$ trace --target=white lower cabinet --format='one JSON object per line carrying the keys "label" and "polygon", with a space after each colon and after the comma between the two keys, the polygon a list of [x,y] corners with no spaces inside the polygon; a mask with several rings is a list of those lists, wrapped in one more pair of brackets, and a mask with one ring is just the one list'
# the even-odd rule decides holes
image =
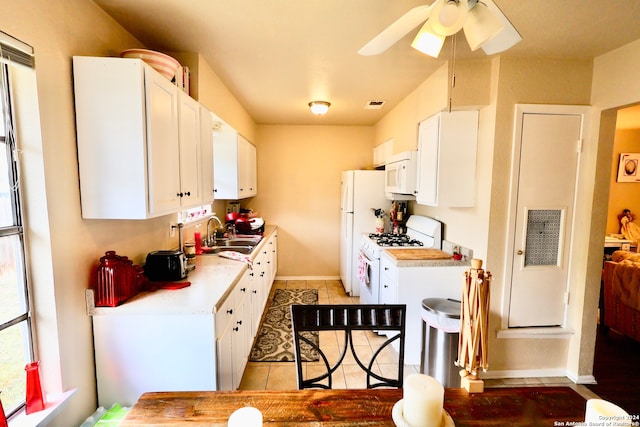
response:
{"label": "white lower cabinet", "polygon": [[414,262],[408,266],[404,266],[385,253],[381,258],[380,304],[407,304],[406,321],[405,363],[411,365],[419,365],[422,346],[422,300],[428,298],[445,298],[461,300],[464,273],[470,267],[467,265],[453,266],[428,266],[427,261],[421,266]]}
{"label": "white lower cabinet", "polygon": [[[90,308],[93,324],[98,400],[99,407],[111,407],[115,402],[125,406],[133,406],[143,392],[156,391],[230,390],[237,389],[242,378],[272,283],[270,274],[263,267],[273,265],[265,261],[278,254],[272,254],[265,248],[274,248],[269,243],[276,236],[272,232],[260,246],[251,268],[241,270],[236,266],[225,265],[218,271],[213,267],[196,268],[189,276],[192,286],[179,290],[151,292],[115,308]],[[234,282],[231,288],[209,302],[207,286],[225,288]],[[225,281],[216,278],[232,267],[238,270]]]}
{"label": "white lower cabinet", "polygon": [[216,349],[220,365],[218,373],[218,390],[234,390],[238,388],[247,362],[253,340],[251,334],[251,317],[250,313],[251,305],[249,294],[251,283],[248,269],[236,286],[233,293],[229,298],[233,298],[234,306],[225,307],[225,312],[220,315],[227,319],[227,324],[222,326],[223,332],[217,340]]}

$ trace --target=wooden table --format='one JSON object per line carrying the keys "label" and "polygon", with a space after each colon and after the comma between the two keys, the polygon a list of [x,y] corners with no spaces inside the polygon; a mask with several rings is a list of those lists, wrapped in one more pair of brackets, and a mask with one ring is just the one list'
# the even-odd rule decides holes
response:
{"label": "wooden table", "polygon": [[[145,426],[226,426],[230,413],[243,406],[254,406],[263,413],[264,426],[394,426],[391,416],[393,405],[402,398],[402,390],[392,389],[371,390],[233,391],[207,392],[156,392],[143,394],[122,423],[120,427]],[[524,387],[520,388],[499,388],[485,389],[485,393],[469,394],[463,389],[446,389],[444,407],[454,420],[456,427],[473,426],[568,426],[584,420],[586,400],[569,387]]]}

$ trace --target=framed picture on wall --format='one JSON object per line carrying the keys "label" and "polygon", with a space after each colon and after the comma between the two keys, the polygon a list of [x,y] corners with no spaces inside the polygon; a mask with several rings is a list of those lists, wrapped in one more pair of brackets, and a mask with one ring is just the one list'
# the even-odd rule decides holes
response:
{"label": "framed picture on wall", "polygon": [[617,182],[640,182],[640,173],[639,169],[640,157],[640,153],[621,153],[620,158],[618,171]]}

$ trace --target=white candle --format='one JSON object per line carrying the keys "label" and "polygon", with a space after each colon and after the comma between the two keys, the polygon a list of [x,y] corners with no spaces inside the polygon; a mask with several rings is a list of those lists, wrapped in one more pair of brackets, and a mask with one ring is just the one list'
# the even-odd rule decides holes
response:
{"label": "white candle", "polygon": [[586,406],[585,422],[586,426],[607,426],[624,427],[631,426],[631,419],[628,413],[618,406],[610,402],[599,399],[588,399]]}
{"label": "white candle", "polygon": [[403,399],[403,417],[410,426],[415,427],[440,427],[442,419],[442,415],[444,396],[444,387],[436,380],[432,377],[421,374],[411,374],[405,378],[404,382]]}
{"label": "white candle", "polygon": [[262,414],[257,408],[251,407],[244,407],[237,410],[232,413],[228,420],[228,427],[261,427],[263,419],[262,418]]}

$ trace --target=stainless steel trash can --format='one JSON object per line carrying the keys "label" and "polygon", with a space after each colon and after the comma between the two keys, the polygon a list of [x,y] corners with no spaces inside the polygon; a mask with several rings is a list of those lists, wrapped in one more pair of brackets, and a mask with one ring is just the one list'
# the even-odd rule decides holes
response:
{"label": "stainless steel trash can", "polygon": [[423,341],[420,372],[435,378],[445,387],[452,388],[457,388],[461,386],[459,370],[453,363],[457,360],[460,325],[461,302],[457,300],[437,298],[427,298],[422,301],[422,314],[423,322],[422,337]]}

